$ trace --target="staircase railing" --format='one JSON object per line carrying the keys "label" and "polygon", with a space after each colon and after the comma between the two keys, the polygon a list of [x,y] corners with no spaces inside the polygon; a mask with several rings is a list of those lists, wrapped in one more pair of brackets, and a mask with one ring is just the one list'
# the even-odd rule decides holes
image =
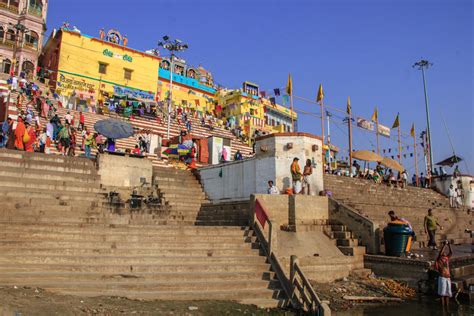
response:
{"label": "staircase railing", "polygon": [[[325,316],[331,316],[331,311],[327,303],[321,301],[298,264],[298,260],[296,256],[291,256],[290,271],[290,279],[287,278],[277,257],[271,248],[274,243],[273,224],[268,215],[264,207],[258,199],[256,199],[253,215],[252,226],[261,245],[266,255],[268,261],[271,265],[287,296],[294,307],[300,308],[312,315]],[[265,225],[268,224],[268,228],[265,234]]]}

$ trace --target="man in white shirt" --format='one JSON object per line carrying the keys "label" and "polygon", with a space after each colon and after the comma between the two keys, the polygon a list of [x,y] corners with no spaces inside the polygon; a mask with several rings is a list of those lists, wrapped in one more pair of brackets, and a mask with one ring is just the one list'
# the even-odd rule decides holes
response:
{"label": "man in white shirt", "polygon": [[70,125],[72,125],[73,117],[70,113],[69,111],[68,111],[64,118],[65,118],[66,122]]}
{"label": "man in white shirt", "polygon": [[279,190],[278,189],[274,184],[272,180],[269,180],[268,182],[268,186],[269,186],[267,190],[268,194],[274,195],[276,194],[280,194]]}
{"label": "man in white shirt", "polygon": [[456,206],[456,193],[454,188],[452,184],[451,184],[448,190],[449,202],[451,208],[457,207]]}

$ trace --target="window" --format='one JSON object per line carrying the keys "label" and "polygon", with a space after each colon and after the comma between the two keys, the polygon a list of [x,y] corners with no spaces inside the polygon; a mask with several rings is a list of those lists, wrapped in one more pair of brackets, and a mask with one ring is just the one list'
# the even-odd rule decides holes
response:
{"label": "window", "polygon": [[30,46],[37,47],[38,41],[38,36],[35,32],[32,32],[25,34],[25,44]]}
{"label": "window", "polygon": [[124,68],[124,79],[131,80],[132,76],[132,70]]}
{"label": "window", "polygon": [[108,64],[100,62],[99,63],[99,73],[102,74],[106,74],[107,70],[107,68]]}

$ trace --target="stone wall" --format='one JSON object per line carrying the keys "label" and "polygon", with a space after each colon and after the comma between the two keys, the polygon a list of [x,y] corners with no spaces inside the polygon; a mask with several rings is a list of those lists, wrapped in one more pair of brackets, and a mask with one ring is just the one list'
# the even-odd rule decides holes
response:
{"label": "stone wall", "polygon": [[359,245],[365,246],[368,253],[377,254],[381,252],[380,245],[381,236],[382,232],[377,223],[376,223],[361,215],[355,210],[348,206],[331,198],[329,200],[329,219],[333,219],[347,226],[353,234],[359,241]]}
{"label": "stone wall", "polygon": [[[151,186],[153,173],[152,168],[152,161],[148,159],[132,158],[133,157],[104,154],[99,156],[98,161],[99,168],[98,172],[101,177],[101,185],[108,187],[128,187],[143,186],[148,187]],[[143,185],[141,179],[144,178],[146,184]]]}
{"label": "stone wall", "polygon": [[325,224],[329,217],[328,206],[328,201],[327,197],[317,196],[287,195],[278,195],[256,194],[252,196],[251,202],[252,216],[253,214],[255,199],[258,199],[265,208],[270,219],[277,227],[284,226],[289,226],[293,229],[297,229],[297,225],[316,224]]}

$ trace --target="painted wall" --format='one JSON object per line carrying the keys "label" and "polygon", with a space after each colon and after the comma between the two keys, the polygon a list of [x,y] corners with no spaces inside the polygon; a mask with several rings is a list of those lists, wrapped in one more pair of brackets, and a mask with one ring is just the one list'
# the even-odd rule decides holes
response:
{"label": "painted wall", "polygon": [[462,175],[460,178],[454,179],[452,175],[447,175],[444,177],[433,177],[432,182],[432,186],[439,192],[447,196],[449,191],[448,191],[451,184],[452,184],[454,188],[457,188],[457,181],[461,180],[464,193],[464,205],[470,208],[474,208],[474,180],[472,176],[468,175]]}
{"label": "painted wall", "polygon": [[[172,91],[173,106],[178,107],[179,106],[183,108],[193,109],[204,114],[208,111],[210,112],[214,110],[215,106],[214,102],[215,96],[214,97],[215,90],[198,83],[196,79],[192,79],[175,74],[173,76],[173,93]],[[170,87],[169,79],[170,77],[170,71],[159,68],[159,76],[157,90],[157,101],[163,101],[167,99]]]}
{"label": "painted wall", "polygon": [[[201,183],[210,199],[214,201],[248,199],[251,194],[267,194],[268,180],[273,180],[279,190],[283,192],[292,185],[290,170],[290,166],[294,157],[300,158],[300,166],[302,171],[304,159],[311,159],[313,163],[313,173],[310,178],[312,195],[318,195],[319,191],[323,190],[321,140],[315,136],[303,133],[284,133],[265,136],[257,139],[256,144],[256,154],[253,158],[200,168]],[[293,148],[288,150],[287,143],[293,143]],[[315,144],[315,151],[312,150]]]}
{"label": "painted wall", "polygon": [[[157,75],[160,58],[144,53],[82,34],[66,30],[60,30],[56,36],[60,42],[60,46],[57,81],[55,85],[56,91],[61,95],[70,96],[74,91],[78,94],[90,99],[93,104],[101,97],[98,90],[112,94],[127,94],[146,100],[154,100],[157,86]],[[105,75],[99,72],[99,62],[107,64]],[[125,68],[132,72],[131,79],[125,79]],[[48,65],[48,60],[43,62]]]}

